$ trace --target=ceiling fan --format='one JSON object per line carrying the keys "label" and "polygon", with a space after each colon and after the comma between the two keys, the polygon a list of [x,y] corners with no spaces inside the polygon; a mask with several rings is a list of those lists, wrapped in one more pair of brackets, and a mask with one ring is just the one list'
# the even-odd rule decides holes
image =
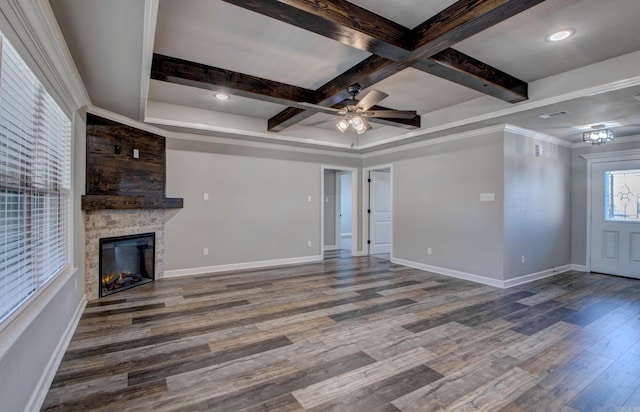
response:
{"label": "ceiling fan", "polygon": [[372,128],[366,118],[389,118],[410,119],[414,118],[418,113],[414,110],[369,110],[379,102],[386,98],[389,94],[376,90],[371,90],[366,93],[358,100],[356,97],[361,91],[361,86],[357,83],[346,88],[351,98],[344,100],[341,104],[341,108],[328,107],[305,103],[303,105],[312,107],[323,112],[335,113],[339,115],[338,121],[335,126],[342,132],[353,130],[358,134],[361,134]]}

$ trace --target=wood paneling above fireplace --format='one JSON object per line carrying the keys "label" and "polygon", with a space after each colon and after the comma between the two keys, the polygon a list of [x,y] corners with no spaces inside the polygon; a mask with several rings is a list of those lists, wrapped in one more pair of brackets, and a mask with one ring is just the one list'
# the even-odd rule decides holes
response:
{"label": "wood paneling above fireplace", "polygon": [[166,198],[165,192],[166,180],[166,168],[165,137],[124,125],[92,114],[87,114],[87,143],[86,194],[82,199],[82,210],[119,209],[146,209],[183,208],[183,198]]}

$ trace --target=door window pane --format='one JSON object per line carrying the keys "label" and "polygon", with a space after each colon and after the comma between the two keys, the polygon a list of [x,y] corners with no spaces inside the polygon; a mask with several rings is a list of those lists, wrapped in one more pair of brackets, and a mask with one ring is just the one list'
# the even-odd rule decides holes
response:
{"label": "door window pane", "polygon": [[618,171],[605,171],[605,189],[604,193],[605,201],[605,221],[640,221],[640,201],[639,197],[640,193],[640,170],[622,170]]}

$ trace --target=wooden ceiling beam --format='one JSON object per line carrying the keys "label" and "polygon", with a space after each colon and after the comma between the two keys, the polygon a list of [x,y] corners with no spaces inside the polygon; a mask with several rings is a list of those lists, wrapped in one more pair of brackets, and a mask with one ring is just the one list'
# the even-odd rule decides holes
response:
{"label": "wooden ceiling beam", "polygon": [[[349,97],[347,87],[355,83],[359,83],[363,89],[369,87],[402,70],[399,63],[374,55],[373,55],[350,68],[345,72],[326,83],[315,91],[315,101],[311,102],[317,105],[329,107],[339,103]],[[292,108],[287,108],[273,117],[268,122],[268,130],[274,132],[282,131],[286,128],[310,117],[315,113],[312,109],[308,110],[292,110]]]}
{"label": "wooden ceiling beam", "polygon": [[412,49],[412,58],[417,59],[430,57],[472,36],[544,1],[545,0],[458,0],[458,1],[413,29],[414,43]]}
{"label": "wooden ceiling beam", "polygon": [[[348,95],[346,90],[336,91],[338,87],[345,89],[350,83],[344,87],[341,83],[320,93],[316,91],[236,72],[172,57],[154,53],[152,62],[151,79],[221,92],[226,92],[234,95],[291,106],[284,115],[303,113],[308,117],[315,113],[303,103],[314,103],[318,96],[330,96],[320,101],[323,105],[329,107],[344,100]],[[391,61],[373,55],[373,63],[362,63],[351,69],[356,73],[364,73],[368,71],[373,71],[379,74],[385,73],[380,68],[380,64],[391,63]],[[420,127],[418,119],[404,119],[381,119],[380,123],[414,129]],[[290,126],[300,121],[293,123],[286,123],[286,118],[283,124]],[[350,77],[346,76],[342,80],[348,82]],[[344,91],[344,95],[339,94]]]}
{"label": "wooden ceiling beam", "polygon": [[528,87],[527,83],[452,48],[448,48],[428,59],[417,60],[413,63],[412,67],[494,97],[510,103],[517,103],[528,99]]}
{"label": "wooden ceiling beam", "polygon": [[285,105],[289,105],[293,102],[308,102],[314,99],[315,92],[312,90],[219,68],[164,55],[153,53],[151,72],[151,79],[206,89]]}
{"label": "wooden ceiling beam", "polygon": [[414,43],[412,30],[385,18],[344,0],[263,0],[259,1],[249,0],[222,0],[228,3],[272,18],[280,21],[323,36],[360,50],[366,51],[388,59],[395,60],[406,57]]}
{"label": "wooden ceiling beam", "polygon": [[[450,48],[455,43],[545,0],[461,0],[412,30],[406,28],[367,10],[352,4],[345,0],[264,0],[259,2],[250,0],[222,0],[232,4],[250,10],[313,32],[395,62],[396,73],[410,66],[511,103],[527,100],[527,84],[522,81],[478,60]],[[327,93],[335,92],[334,99],[346,98],[345,88],[356,81],[367,88],[365,77],[372,77],[371,73],[363,75],[363,80],[346,72],[344,78],[338,76],[316,91],[318,95],[314,103],[321,105],[328,105],[334,102]],[[280,131],[314,114],[289,108],[269,119],[269,131]],[[377,77],[381,80],[395,73],[389,73],[389,67],[385,65],[385,73]],[[335,89],[339,85],[344,85],[339,89]]]}

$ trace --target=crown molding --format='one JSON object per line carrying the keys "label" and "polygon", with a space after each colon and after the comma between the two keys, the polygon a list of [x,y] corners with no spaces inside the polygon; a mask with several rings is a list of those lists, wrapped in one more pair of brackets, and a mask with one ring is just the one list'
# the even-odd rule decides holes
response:
{"label": "crown molding", "polygon": [[146,115],[146,108],[148,99],[150,79],[150,75],[153,57],[153,52],[157,19],[159,4],[159,0],[145,0],[144,11],[142,55],[141,76],[140,104],[139,109],[138,120],[143,121]]}
{"label": "crown molding", "polygon": [[70,118],[72,113],[86,105],[90,104],[90,99],[50,6],[48,0],[30,0],[26,1],[12,0],[4,0],[0,5],[0,12],[4,18],[2,30],[14,47],[18,49],[22,57]]}
{"label": "crown molding", "polygon": [[[168,138],[179,140],[185,140],[245,147],[260,148],[288,152],[295,152],[340,157],[354,159],[360,159],[362,155],[355,153],[348,153],[323,149],[299,147],[283,144],[264,142],[259,142],[207,135],[201,135],[169,131],[144,122],[138,121],[116,113],[94,106],[85,107],[87,112],[119,123]],[[153,119],[147,119],[147,121],[153,121]]]}
{"label": "crown molding", "polygon": [[534,131],[510,124],[505,124],[505,132],[511,132],[516,134],[534,139],[540,141],[551,143],[560,146],[568,148],[572,148],[573,144],[566,140],[562,139],[543,133]]}

